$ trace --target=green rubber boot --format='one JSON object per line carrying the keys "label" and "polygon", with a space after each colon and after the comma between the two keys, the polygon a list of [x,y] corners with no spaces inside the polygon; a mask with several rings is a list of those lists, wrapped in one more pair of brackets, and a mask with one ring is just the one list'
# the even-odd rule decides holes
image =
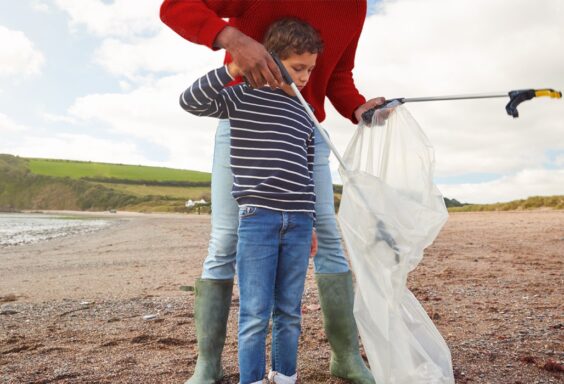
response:
{"label": "green rubber boot", "polygon": [[193,375],[185,384],[213,384],[219,381],[223,376],[223,372],[221,362],[221,358],[226,336],[227,323],[231,301],[233,285],[233,280],[197,279],[195,287],[195,306],[194,304],[196,332],[198,347],[198,356],[195,371]]}
{"label": "green rubber boot", "polygon": [[359,352],[358,332],[353,315],[354,294],[353,293],[352,275],[350,271],[345,273],[327,274],[316,274],[316,280],[318,287],[320,302],[324,317],[325,332],[332,350],[330,368],[331,374],[337,377],[345,379],[355,384],[376,384],[372,374],[365,364]]}

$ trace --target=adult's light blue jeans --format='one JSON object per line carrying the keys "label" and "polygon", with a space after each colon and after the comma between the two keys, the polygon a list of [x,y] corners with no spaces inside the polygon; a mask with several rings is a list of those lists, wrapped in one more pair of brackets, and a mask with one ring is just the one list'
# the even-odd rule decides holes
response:
{"label": "adult's light blue jeans", "polygon": [[238,355],[241,384],[254,383],[263,379],[265,374],[265,350],[269,321],[272,316],[272,370],[290,377],[296,373],[298,342],[301,330],[301,302],[309,259],[313,222],[313,214],[298,212],[282,212],[249,206],[239,208],[238,243],[236,261],[238,275],[240,299],[238,343]]}
{"label": "adult's light blue jeans", "polygon": [[[220,120],[216,131],[212,175],[212,227],[207,256],[203,266],[202,278],[209,279],[232,279],[235,274],[235,264],[237,244],[238,210],[238,205],[231,195],[233,179],[230,166],[230,126],[228,120]],[[316,128],[314,175],[316,198],[316,227],[319,245],[317,254],[314,259],[315,273],[342,273],[350,270],[341,245],[341,237],[337,227],[334,205],[332,180],[329,165],[330,149]]]}

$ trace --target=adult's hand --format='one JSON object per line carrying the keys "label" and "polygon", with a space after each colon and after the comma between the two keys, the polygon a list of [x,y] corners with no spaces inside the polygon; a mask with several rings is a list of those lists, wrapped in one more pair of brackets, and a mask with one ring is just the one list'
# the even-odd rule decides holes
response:
{"label": "adult's hand", "polygon": [[377,97],[369,100],[365,103],[361,105],[354,111],[354,115],[356,119],[358,122],[362,121],[362,114],[367,111],[377,106],[384,104],[387,100],[383,97]]}
{"label": "adult's hand", "polygon": [[218,35],[215,42],[216,46],[226,49],[230,54],[233,60],[245,77],[248,83],[254,88],[262,87],[268,84],[272,88],[279,87],[283,82],[282,76],[278,67],[264,47],[264,46],[235,28],[227,26]]}

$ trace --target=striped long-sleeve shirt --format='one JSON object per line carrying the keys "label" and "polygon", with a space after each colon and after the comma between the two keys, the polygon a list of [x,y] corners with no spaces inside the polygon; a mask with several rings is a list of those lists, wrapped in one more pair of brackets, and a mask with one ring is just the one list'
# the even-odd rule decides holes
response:
{"label": "striped long-sleeve shirt", "polygon": [[266,208],[281,211],[298,211],[314,213],[315,198],[313,176],[314,146],[314,124],[297,98],[289,95],[280,89],[273,90],[269,88],[253,89],[243,84],[227,87],[224,86],[233,80],[225,66],[207,73],[181,94],[180,103],[183,109],[197,116],[208,116],[224,119],[229,119],[231,128],[231,144],[230,155],[231,167],[234,179],[232,194],[239,204]]}

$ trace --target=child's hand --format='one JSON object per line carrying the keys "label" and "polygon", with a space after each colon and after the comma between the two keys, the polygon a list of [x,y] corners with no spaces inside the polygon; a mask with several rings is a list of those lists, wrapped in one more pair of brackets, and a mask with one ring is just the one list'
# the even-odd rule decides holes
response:
{"label": "child's hand", "polygon": [[311,244],[310,257],[314,257],[316,254],[318,250],[318,243],[317,236],[315,228],[314,228],[312,232],[312,240]]}
{"label": "child's hand", "polygon": [[243,75],[242,71],[241,70],[234,62],[230,62],[227,66],[227,68],[231,76],[235,78]]}

